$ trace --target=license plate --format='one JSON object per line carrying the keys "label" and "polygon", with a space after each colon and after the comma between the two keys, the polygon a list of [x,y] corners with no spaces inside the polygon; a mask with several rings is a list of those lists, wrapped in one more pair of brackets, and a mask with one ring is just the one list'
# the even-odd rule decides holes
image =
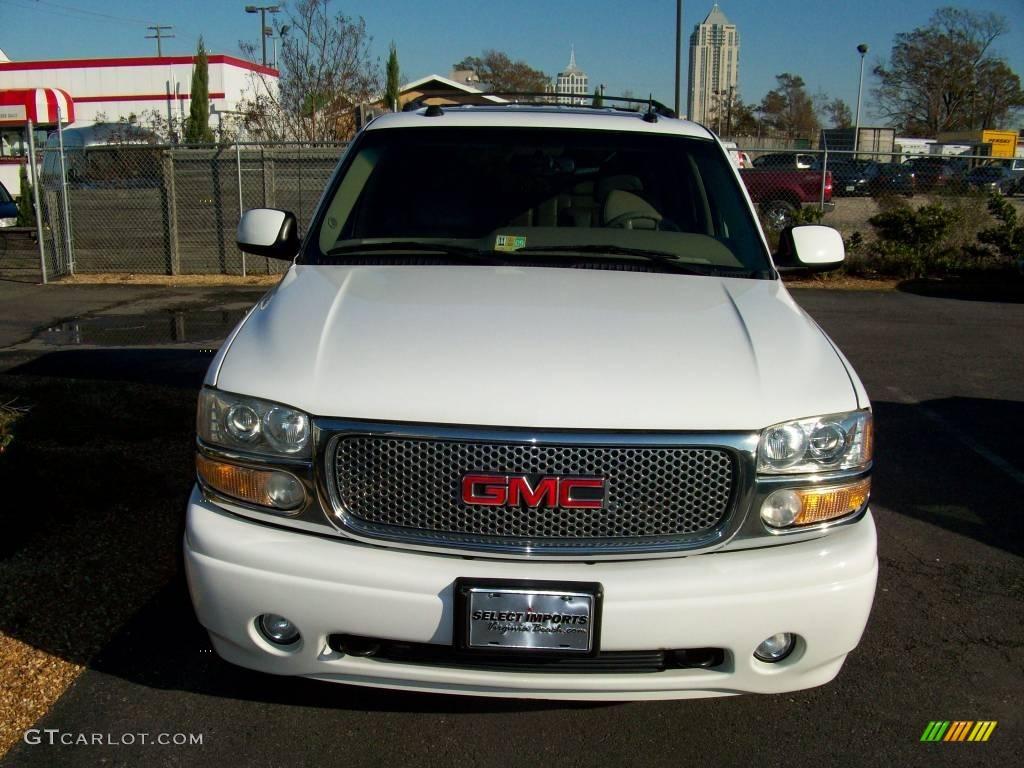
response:
{"label": "license plate", "polygon": [[602,594],[601,585],[596,583],[567,583],[553,582],[458,579],[455,586],[456,598],[456,646],[466,651],[500,653],[595,655],[598,650],[600,607]]}
{"label": "license plate", "polygon": [[855,191],[855,186],[851,185],[845,187],[845,191],[851,192],[849,191]]}

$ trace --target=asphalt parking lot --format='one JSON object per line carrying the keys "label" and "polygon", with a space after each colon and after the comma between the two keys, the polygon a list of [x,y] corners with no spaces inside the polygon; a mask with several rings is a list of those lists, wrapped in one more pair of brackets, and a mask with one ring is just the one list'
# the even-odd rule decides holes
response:
{"label": "asphalt parking lot", "polygon": [[[3,766],[112,765],[502,765],[517,762],[581,765],[1003,765],[1018,762],[1024,743],[1021,696],[1024,685],[1024,466],[1018,433],[1024,423],[1024,304],[958,296],[939,298],[904,292],[864,292],[799,289],[794,296],[837,342],[856,367],[875,403],[877,440],[873,509],[879,531],[880,571],[876,601],[864,638],[836,680],[824,687],[781,696],[597,705],[509,701],[388,692],[266,676],[231,667],[215,658],[193,615],[176,560],[179,529],[169,522],[151,544],[170,565],[109,641],[83,661],[88,668],[35,727],[73,734],[202,734],[202,745],[60,745],[18,743],[3,760]],[[66,382],[130,381],[134,386],[168,388],[167,409],[186,408],[215,344],[259,292],[221,288],[183,291],[158,288],[0,286],[0,381],[27,392]],[[920,743],[922,732],[932,720],[999,721],[986,743]],[[69,611],[87,610],[93,584],[51,584],[40,578],[40,602]],[[7,615],[0,629],[53,654],[74,655],[67,644],[54,643]],[[179,488],[182,513],[191,477],[183,460],[163,487]],[[109,520],[145,515],[147,510],[127,501]],[[43,509],[56,491],[41,487],[31,499]],[[149,567],[133,558],[125,569]],[[188,442],[173,449],[187,455]]]}

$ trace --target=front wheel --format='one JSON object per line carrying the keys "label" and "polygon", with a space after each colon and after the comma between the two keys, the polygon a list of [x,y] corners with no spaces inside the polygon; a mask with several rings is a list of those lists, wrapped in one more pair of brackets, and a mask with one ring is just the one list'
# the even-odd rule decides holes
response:
{"label": "front wheel", "polygon": [[767,201],[761,204],[761,209],[762,215],[768,227],[773,230],[781,230],[793,223],[796,207],[788,201],[779,199],[775,200]]}

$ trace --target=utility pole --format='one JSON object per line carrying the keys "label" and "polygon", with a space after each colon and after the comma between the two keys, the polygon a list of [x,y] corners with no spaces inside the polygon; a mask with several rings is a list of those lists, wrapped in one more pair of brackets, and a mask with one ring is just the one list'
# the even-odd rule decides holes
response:
{"label": "utility pole", "polygon": [[734,86],[729,85],[728,90],[727,117],[726,118],[726,135],[732,140],[732,131],[731,122],[733,103]]}
{"label": "utility pole", "polygon": [[157,43],[157,53],[158,57],[162,57],[162,48],[161,43],[162,39],[174,38],[175,35],[162,34],[162,30],[170,30],[174,28],[172,25],[161,25],[160,24],[147,26],[147,29],[154,30],[155,34],[145,36],[146,39],[156,39]]}
{"label": "utility pole", "polygon": [[675,55],[675,98],[674,107],[677,118],[681,115],[680,108],[681,74],[681,48],[682,26],[682,0],[677,0],[676,5],[676,32]]}
{"label": "utility pole", "polygon": [[280,5],[257,6],[253,5],[247,5],[244,12],[253,14],[260,13],[260,34],[262,45],[262,65],[267,67],[266,32],[266,13],[268,12],[272,14],[280,12]]}

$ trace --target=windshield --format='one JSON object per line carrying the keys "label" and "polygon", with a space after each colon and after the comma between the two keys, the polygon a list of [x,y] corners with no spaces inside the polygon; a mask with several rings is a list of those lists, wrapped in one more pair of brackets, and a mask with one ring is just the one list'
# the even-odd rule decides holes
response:
{"label": "windshield", "polygon": [[739,185],[726,158],[713,141],[675,136],[590,130],[455,127],[369,130],[359,136],[307,242],[304,263],[351,263],[358,254],[372,251],[377,263],[387,263],[387,249],[406,243],[417,253],[434,248],[454,261],[484,254],[506,260],[546,257],[545,266],[586,254],[588,259],[644,259],[655,253],[651,266],[672,262],[724,272],[772,274],[765,247]]}

